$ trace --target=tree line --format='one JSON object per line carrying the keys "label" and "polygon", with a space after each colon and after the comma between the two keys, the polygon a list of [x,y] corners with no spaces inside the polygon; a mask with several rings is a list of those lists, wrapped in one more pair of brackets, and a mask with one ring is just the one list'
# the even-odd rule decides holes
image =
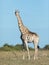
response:
{"label": "tree line", "polygon": [[[23,47],[22,44],[18,44],[14,46],[12,45],[10,45],[6,43],[6,44],[3,45],[3,47],[0,47],[0,51],[11,51],[15,50],[18,51],[22,51]],[[29,47],[30,50],[33,50],[33,48]],[[25,48],[25,50],[26,50],[26,49]]]}
{"label": "tree line", "polygon": [[[15,50],[20,51],[22,50],[22,44],[18,44],[14,46],[12,45],[4,44],[3,47],[0,47],[0,51],[11,51]],[[42,48],[39,47],[39,49],[49,50],[49,45],[45,45],[45,46],[46,47]],[[34,50],[34,48],[29,47],[30,50]],[[26,49],[25,48],[25,50],[26,50]]]}

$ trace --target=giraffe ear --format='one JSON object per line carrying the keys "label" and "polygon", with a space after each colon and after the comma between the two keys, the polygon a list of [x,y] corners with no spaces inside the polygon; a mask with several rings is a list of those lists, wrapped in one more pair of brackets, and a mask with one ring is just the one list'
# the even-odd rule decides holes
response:
{"label": "giraffe ear", "polygon": [[15,14],[18,13],[20,12],[17,10],[15,10]]}

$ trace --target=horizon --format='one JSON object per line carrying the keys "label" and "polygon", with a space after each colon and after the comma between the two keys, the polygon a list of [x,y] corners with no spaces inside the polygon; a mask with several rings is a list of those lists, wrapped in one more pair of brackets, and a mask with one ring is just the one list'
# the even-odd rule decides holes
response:
{"label": "horizon", "polygon": [[[14,0],[16,1],[8,0],[9,1],[5,0],[4,1],[2,0],[0,2],[0,47],[4,45],[6,43],[8,43],[10,45],[22,44],[22,42],[20,38],[21,33],[20,33],[18,25],[18,22],[14,12],[16,11],[14,10],[18,10],[21,12],[19,13],[23,23],[31,32],[34,32],[38,34],[40,38],[39,45],[42,49],[45,45],[49,44],[49,30],[48,32],[49,28],[49,10],[48,6],[49,6],[48,2],[49,2],[48,0],[44,0],[38,1],[40,0],[31,1],[33,0],[27,1],[29,0],[25,1],[22,0],[22,1],[17,0],[19,1]],[[29,46],[34,47],[34,45],[33,44],[29,44]]]}

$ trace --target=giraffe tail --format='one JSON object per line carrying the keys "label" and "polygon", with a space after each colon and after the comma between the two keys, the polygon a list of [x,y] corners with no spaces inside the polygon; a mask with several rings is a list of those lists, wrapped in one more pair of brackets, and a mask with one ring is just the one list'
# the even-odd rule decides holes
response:
{"label": "giraffe tail", "polygon": [[40,49],[40,46],[38,44],[37,48]]}

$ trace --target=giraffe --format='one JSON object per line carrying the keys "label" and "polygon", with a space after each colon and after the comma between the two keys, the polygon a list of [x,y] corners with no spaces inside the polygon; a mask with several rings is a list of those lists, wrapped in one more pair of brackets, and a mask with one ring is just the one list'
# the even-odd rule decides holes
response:
{"label": "giraffe", "polygon": [[[35,51],[34,56],[34,60],[38,58],[38,46],[39,38],[38,34],[37,34],[34,32],[32,32],[25,26],[24,25],[22,22],[21,18],[19,14],[19,11],[15,11],[15,14],[17,18],[18,22],[19,29],[21,33],[21,39],[23,43],[23,51],[25,47],[26,47],[28,54],[28,58],[30,61],[30,55],[28,45],[28,43],[33,43],[34,45]],[[25,56],[24,58],[25,54],[23,54],[23,59],[25,59]],[[24,51],[24,53],[25,53],[25,52]]]}

